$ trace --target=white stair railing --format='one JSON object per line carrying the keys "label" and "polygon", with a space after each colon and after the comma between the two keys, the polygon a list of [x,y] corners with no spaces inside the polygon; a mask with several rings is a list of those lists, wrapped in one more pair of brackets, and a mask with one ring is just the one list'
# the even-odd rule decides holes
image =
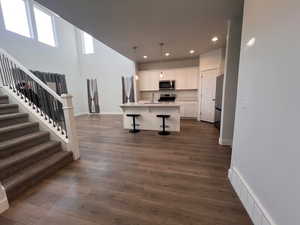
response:
{"label": "white stair railing", "polygon": [[48,127],[63,141],[66,146],[66,150],[72,151],[75,160],[80,157],[76,128],[76,122],[74,116],[72,100],[72,96],[65,94],[60,96],[37,77],[30,71],[4,50],[0,48],[0,80],[2,87],[24,104],[33,112],[38,115],[40,120],[47,124]]}

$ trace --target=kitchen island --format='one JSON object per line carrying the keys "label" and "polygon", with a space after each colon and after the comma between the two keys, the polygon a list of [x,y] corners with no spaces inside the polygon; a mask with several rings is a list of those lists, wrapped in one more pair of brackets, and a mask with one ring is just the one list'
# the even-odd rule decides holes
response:
{"label": "kitchen island", "polygon": [[124,129],[132,129],[132,118],[125,115],[130,114],[137,114],[141,115],[137,119],[137,124],[140,124],[136,129],[145,130],[156,130],[158,131],[162,129],[161,127],[162,123],[162,119],[157,117],[157,115],[171,115],[166,121],[166,125],[168,126],[167,130],[170,131],[180,132],[180,105],[173,103],[129,103],[127,104],[123,104],[120,106],[123,112],[123,125]]}

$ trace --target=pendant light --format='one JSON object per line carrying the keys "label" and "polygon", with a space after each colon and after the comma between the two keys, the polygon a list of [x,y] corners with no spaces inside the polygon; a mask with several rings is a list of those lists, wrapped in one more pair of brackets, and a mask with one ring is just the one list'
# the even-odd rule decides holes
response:
{"label": "pendant light", "polygon": [[[161,58],[160,63],[162,68],[162,64],[163,52],[164,43],[160,43],[159,46],[160,44],[160,50]],[[163,71],[161,70],[160,74],[160,78],[163,79],[164,75]]]}
{"label": "pendant light", "polygon": [[[134,54],[135,66],[137,62],[137,51],[138,47],[136,46],[134,46],[133,49]],[[139,80],[139,78],[138,74],[135,74],[135,80]]]}

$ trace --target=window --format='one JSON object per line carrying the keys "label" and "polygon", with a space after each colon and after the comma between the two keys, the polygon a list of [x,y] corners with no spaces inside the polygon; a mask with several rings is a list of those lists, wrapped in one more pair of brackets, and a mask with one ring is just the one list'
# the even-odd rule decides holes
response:
{"label": "window", "polygon": [[26,2],[23,0],[0,0],[2,11],[3,16],[4,18],[4,22],[6,30],[22,35],[27,37],[31,37],[31,35],[27,13],[27,9]]}
{"label": "window", "polygon": [[85,32],[84,31],[82,36],[83,38],[83,50],[84,54],[93,54],[94,52],[94,46],[93,37],[87,33]]}
{"label": "window", "polygon": [[34,6],[34,13],[36,24],[37,31],[38,41],[51,46],[55,47],[56,45],[54,31],[53,17],[37,6]]}

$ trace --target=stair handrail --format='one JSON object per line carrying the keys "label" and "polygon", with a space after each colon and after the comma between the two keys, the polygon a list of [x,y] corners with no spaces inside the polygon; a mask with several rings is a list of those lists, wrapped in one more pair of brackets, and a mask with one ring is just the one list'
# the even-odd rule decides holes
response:
{"label": "stair handrail", "polygon": [[64,103],[62,98],[54,91],[50,88],[43,82],[38,78],[29,70],[24,66],[16,59],[12,56],[6,51],[4,49],[0,48],[0,53],[1,53],[6,56],[6,57],[12,61],[18,66],[22,69],[23,73],[24,72],[32,79],[36,82],[44,89],[56,99],[61,103],[63,104]]}
{"label": "stair handrail", "polygon": [[74,110],[72,100],[72,96],[68,94],[63,94],[60,96],[17,60],[4,49],[0,48],[0,82],[2,79],[2,85],[5,90],[12,95],[29,110],[37,116],[40,115],[39,118],[57,137],[65,143],[64,145],[66,150],[73,152],[73,156],[76,161],[80,156],[78,138],[76,128],[76,121],[74,115]]}

